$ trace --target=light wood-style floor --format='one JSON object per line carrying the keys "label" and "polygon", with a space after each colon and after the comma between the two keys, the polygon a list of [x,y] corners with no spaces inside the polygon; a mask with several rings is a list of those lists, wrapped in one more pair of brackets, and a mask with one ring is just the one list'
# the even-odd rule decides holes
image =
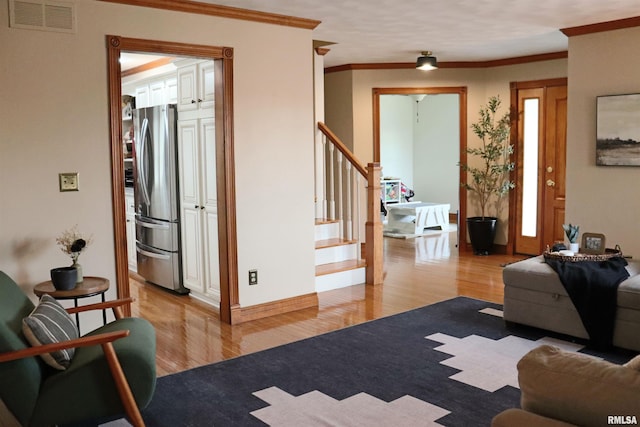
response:
{"label": "light wood-style floor", "polygon": [[188,296],[177,296],[155,286],[142,283],[132,276],[131,293],[136,300],[132,308],[132,315],[147,318],[155,326],[157,334],[157,369],[160,376],[270,348],[352,325],[402,312],[458,296],[465,296],[498,303],[503,303],[502,265],[525,257],[499,255],[475,256],[471,253],[457,254],[456,233],[447,233],[450,239],[435,236],[406,239],[385,238],[385,279],[383,285],[375,287],[362,285],[319,293],[319,308],[302,310],[233,326],[221,323],[217,313],[213,308]]}

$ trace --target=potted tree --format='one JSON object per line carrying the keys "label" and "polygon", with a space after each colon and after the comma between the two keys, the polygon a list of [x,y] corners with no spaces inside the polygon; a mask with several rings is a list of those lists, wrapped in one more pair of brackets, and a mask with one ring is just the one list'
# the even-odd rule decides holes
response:
{"label": "potted tree", "polygon": [[[497,226],[497,216],[501,200],[515,185],[509,178],[509,174],[514,168],[515,163],[511,161],[513,147],[509,142],[511,122],[509,110],[503,114],[498,113],[501,103],[499,96],[492,96],[485,105],[480,108],[478,121],[471,125],[474,134],[483,142],[478,148],[466,148],[467,154],[477,157],[478,161],[459,165],[471,176],[471,180],[461,185],[474,194],[482,215],[466,218],[470,239],[475,255],[488,255],[492,248]],[[491,200],[495,202],[493,205],[496,216],[490,216],[488,212]]]}

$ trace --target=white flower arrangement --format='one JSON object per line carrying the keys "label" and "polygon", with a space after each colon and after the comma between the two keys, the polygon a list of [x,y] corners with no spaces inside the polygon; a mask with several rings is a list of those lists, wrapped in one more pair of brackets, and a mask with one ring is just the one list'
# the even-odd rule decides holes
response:
{"label": "white flower arrangement", "polygon": [[56,242],[60,247],[61,251],[69,255],[75,264],[80,254],[92,241],[93,235],[86,238],[79,232],[77,225],[75,225],[70,229],[64,231],[61,236],[56,238]]}

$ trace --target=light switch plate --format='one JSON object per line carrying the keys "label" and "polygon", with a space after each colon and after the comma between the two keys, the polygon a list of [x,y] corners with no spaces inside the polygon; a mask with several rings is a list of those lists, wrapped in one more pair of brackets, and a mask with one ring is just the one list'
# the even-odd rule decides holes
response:
{"label": "light switch plate", "polygon": [[59,173],[59,187],[61,192],[74,191],[79,191],[79,177],[77,172],[72,173]]}

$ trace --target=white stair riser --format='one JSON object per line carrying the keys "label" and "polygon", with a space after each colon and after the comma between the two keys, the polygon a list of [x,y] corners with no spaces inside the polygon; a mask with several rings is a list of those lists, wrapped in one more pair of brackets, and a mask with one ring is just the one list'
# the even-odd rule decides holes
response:
{"label": "white stair riser", "polygon": [[337,238],[339,237],[339,223],[335,222],[334,223],[316,224],[315,229],[315,241]]}
{"label": "white stair riser", "polygon": [[319,265],[355,259],[357,258],[357,245],[355,244],[342,245],[316,249],[315,252],[315,265]]}
{"label": "white stair riser", "polygon": [[329,274],[318,276],[316,276],[315,283],[315,288],[316,292],[321,292],[365,283],[366,279],[365,267]]}

